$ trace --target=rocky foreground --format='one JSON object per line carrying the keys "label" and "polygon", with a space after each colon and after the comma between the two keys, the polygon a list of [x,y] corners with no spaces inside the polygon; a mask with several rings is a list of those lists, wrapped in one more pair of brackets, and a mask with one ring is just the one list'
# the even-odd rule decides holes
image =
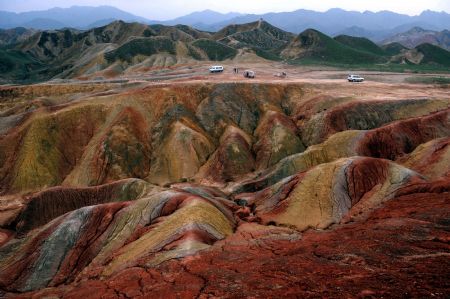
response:
{"label": "rocky foreground", "polygon": [[353,93],[343,96],[330,96],[330,87],[307,84],[276,84],[196,83],[192,84],[134,85],[42,85],[0,88],[0,296],[24,298],[137,298],[342,297],[447,297],[450,289],[450,97],[402,98],[366,97],[358,85]]}

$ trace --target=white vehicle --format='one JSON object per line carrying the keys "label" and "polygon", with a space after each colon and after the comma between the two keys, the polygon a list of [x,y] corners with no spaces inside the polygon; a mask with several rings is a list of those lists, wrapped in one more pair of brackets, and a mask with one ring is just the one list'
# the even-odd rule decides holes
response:
{"label": "white vehicle", "polygon": [[348,79],[349,82],[363,82],[364,80],[364,78],[358,75],[349,75],[347,79]]}
{"label": "white vehicle", "polygon": [[224,71],[224,67],[222,66],[211,66],[209,69],[210,73],[215,73],[222,72]]}
{"label": "white vehicle", "polygon": [[251,78],[251,79],[255,78],[255,72],[251,70],[245,70],[243,74],[244,77],[247,78]]}

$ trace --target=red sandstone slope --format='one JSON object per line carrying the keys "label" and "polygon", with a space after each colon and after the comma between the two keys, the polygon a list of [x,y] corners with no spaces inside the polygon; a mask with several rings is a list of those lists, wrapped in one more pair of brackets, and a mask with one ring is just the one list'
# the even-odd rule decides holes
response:
{"label": "red sandstone slope", "polygon": [[[361,222],[338,226],[332,230],[319,232],[311,231],[301,234],[291,229],[261,226],[254,224],[242,224],[232,237],[217,243],[209,250],[183,260],[173,260],[155,267],[148,268],[140,266],[127,269],[104,281],[87,280],[77,285],[44,290],[32,295],[37,297],[54,295],[64,298],[99,298],[103,296],[113,298],[201,298],[218,297],[222,298],[275,297],[293,298],[298,297],[308,298],[327,297],[339,298],[384,297],[431,297],[444,298],[450,289],[448,268],[450,254],[448,224],[450,194],[448,185],[443,192],[428,190],[399,196],[371,214],[369,218]],[[32,294],[26,294],[22,298],[29,298]]]}
{"label": "red sandstone slope", "polygon": [[[337,98],[322,96],[320,90],[293,84],[235,84],[228,83],[118,88],[98,95],[72,85],[0,89],[1,100],[10,108],[0,111],[0,275],[0,294],[11,297],[52,296],[68,298],[191,297],[343,297],[385,296],[444,297],[449,290],[448,277],[450,194],[449,99],[423,99],[368,101],[357,97]],[[48,97],[44,105],[28,106],[43,96]]]}

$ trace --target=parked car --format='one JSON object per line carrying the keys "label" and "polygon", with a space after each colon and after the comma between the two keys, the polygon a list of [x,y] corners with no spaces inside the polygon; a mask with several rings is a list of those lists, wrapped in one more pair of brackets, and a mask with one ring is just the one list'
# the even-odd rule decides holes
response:
{"label": "parked car", "polygon": [[222,72],[224,71],[224,67],[222,66],[211,66],[209,69],[210,73],[217,73]]}
{"label": "parked car", "polygon": [[348,79],[349,82],[363,82],[364,80],[364,78],[358,75],[349,75],[347,79]]}
{"label": "parked car", "polygon": [[246,78],[255,78],[255,72],[250,70],[247,70],[243,72],[243,76]]}

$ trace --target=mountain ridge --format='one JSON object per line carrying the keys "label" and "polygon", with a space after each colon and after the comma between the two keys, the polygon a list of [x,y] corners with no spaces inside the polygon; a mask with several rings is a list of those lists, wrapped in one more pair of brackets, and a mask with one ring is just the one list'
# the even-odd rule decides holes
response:
{"label": "mountain ridge", "polygon": [[[18,31],[16,39],[17,43],[0,47],[0,68],[3,72],[2,79],[8,82],[34,82],[52,79],[106,77],[114,77],[130,70],[137,71],[156,66],[163,67],[200,61],[217,61],[232,60],[247,53],[262,59],[276,61],[284,60],[290,63],[299,63],[341,65],[389,65],[408,64],[420,66],[425,65],[441,68],[450,67],[449,52],[431,45],[409,49],[403,49],[396,46],[387,50],[364,38],[345,36],[331,37],[315,29],[308,29],[297,35],[284,31],[263,20],[259,20],[248,24],[230,25],[214,34],[183,25],[171,26],[157,24],[153,25],[115,21],[107,25],[88,30],[69,29],[42,31],[38,31],[29,36],[19,37],[27,31]],[[0,37],[5,36],[5,40],[11,40],[7,34],[2,35],[0,30]]]}
{"label": "mountain ridge", "polygon": [[0,28],[7,29],[22,26],[37,19],[46,19],[51,22],[48,24],[42,23],[37,29],[62,29],[50,25],[55,22],[61,23],[63,27],[71,27],[79,29],[88,29],[87,26],[98,21],[112,18],[116,20],[121,19],[125,21],[131,21],[148,22],[147,18],[140,17],[111,6],[104,5],[95,7],[91,6],[72,6],[68,8],[60,8],[58,7],[46,10],[38,11],[34,11],[19,13],[0,11]]}
{"label": "mountain ridge", "polygon": [[[224,13],[208,10],[194,12],[169,20],[150,20],[110,6],[91,7],[87,6],[74,6],[70,8],[55,8],[44,11],[36,11],[21,13],[16,13],[0,11],[0,28],[8,29],[29,24],[39,27],[38,29],[60,29],[65,26],[80,29],[90,29],[95,26],[105,25],[107,21],[117,20],[134,21],[151,24],[175,25],[179,24],[188,25],[200,30],[215,32],[230,24],[241,24],[253,22],[262,18],[280,29],[297,34],[309,28],[313,28],[332,36],[343,34],[351,35],[352,27],[360,27],[359,36],[369,38],[376,42],[383,40],[391,36],[408,30],[415,26],[419,26],[428,29],[438,31],[450,28],[450,14],[445,12],[425,11],[418,15],[412,16],[386,11],[375,12],[367,11],[363,12],[351,11],[336,8],[323,12],[301,9],[289,12],[257,14],[243,14],[235,12]],[[36,23],[35,19],[46,19],[48,23],[42,22]],[[57,24],[62,27],[58,28]]]}
{"label": "mountain ridge", "polygon": [[420,27],[414,27],[409,30],[395,35],[389,38],[382,41],[381,44],[387,44],[397,42],[408,48],[412,48],[416,47],[421,44],[425,43],[429,43],[440,47],[447,50],[450,50],[450,31],[448,30],[439,31],[427,30]]}

